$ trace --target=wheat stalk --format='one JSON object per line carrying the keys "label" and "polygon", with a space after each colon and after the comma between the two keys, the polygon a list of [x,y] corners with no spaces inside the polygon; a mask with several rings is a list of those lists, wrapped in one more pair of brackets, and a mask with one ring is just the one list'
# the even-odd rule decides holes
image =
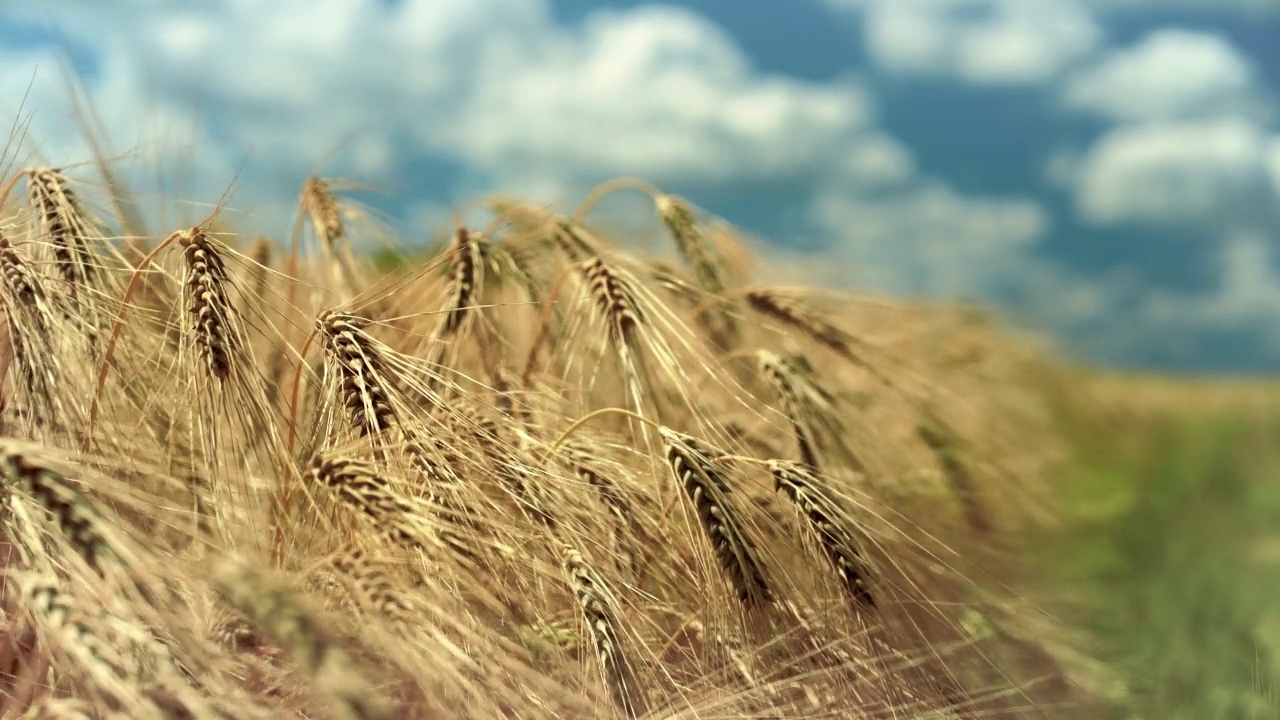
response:
{"label": "wheat stalk", "polygon": [[643,414],[645,393],[642,384],[641,358],[636,336],[644,322],[645,318],[630,279],[615,270],[597,256],[584,262],[579,269],[587,283],[589,293],[606,324],[608,338],[623,368],[630,401],[637,412]]}
{"label": "wheat stalk", "polygon": [[866,355],[866,345],[829,321],[801,298],[778,290],[758,288],[746,291],[747,303],[757,312],[781,321],[805,334],[871,374],[889,387],[899,387],[899,383]]}
{"label": "wheat stalk", "polygon": [[332,191],[329,180],[311,176],[303,185],[300,202],[311,223],[313,229],[320,242],[320,248],[335,281],[344,287],[347,300],[357,294],[360,284],[359,275],[350,251],[339,203]]}
{"label": "wheat stalk", "polygon": [[0,442],[0,464],[8,481],[29,495],[39,505],[49,512],[59,529],[88,565],[100,574],[105,572],[107,565],[117,562],[117,554],[106,535],[102,519],[89,500],[71,484],[59,469],[45,460],[33,447],[10,441]]}
{"label": "wheat stalk", "polygon": [[31,574],[20,578],[25,603],[49,638],[56,642],[58,648],[76,661],[78,669],[89,682],[93,692],[116,712],[128,711],[134,717],[162,717],[158,708],[141,692],[139,672],[135,662],[123,654],[104,636],[100,621],[82,604],[62,590],[56,580],[47,576]]}
{"label": "wheat stalk", "polygon": [[549,220],[553,229],[552,236],[557,247],[574,262],[582,262],[600,256],[600,244],[584,230],[576,225],[568,218],[561,216],[556,216]]}
{"label": "wheat stalk", "polygon": [[419,513],[409,500],[393,490],[390,482],[376,472],[372,466],[358,459],[338,456],[318,458],[308,471],[308,480],[316,486],[328,488],[341,502],[371,522],[378,531],[405,546],[426,549],[430,545],[425,541],[423,529],[413,520]]}
{"label": "wheat stalk", "polygon": [[399,634],[406,637],[410,634],[416,610],[412,599],[398,588],[381,567],[362,550],[355,549],[338,556],[333,562],[334,569],[348,577],[354,582],[363,600],[372,606],[376,612],[393,624]]}
{"label": "wheat stalk", "polygon": [[59,424],[56,395],[58,386],[56,366],[49,360],[56,355],[51,344],[56,320],[48,304],[48,295],[37,276],[3,233],[0,233],[0,282],[3,288],[5,317],[13,361],[17,368],[29,410],[35,422]]}
{"label": "wheat stalk", "polygon": [[483,270],[482,245],[479,238],[463,227],[459,227],[456,231],[448,254],[453,263],[449,293],[449,302],[441,330],[444,337],[457,334],[482,291]]}
{"label": "wheat stalk", "polygon": [[819,466],[818,451],[812,435],[812,430],[806,421],[806,410],[796,387],[796,379],[788,366],[775,354],[761,349],[757,354],[763,374],[781,397],[786,414],[792,426],[800,454],[804,463],[815,467]]}
{"label": "wheat stalk", "polygon": [[639,538],[639,515],[630,501],[623,493],[620,487],[608,476],[589,467],[582,458],[586,451],[574,452],[573,468],[578,477],[596,490],[602,503],[613,517],[613,542],[622,564],[634,572],[638,570],[636,553],[629,545],[628,532]]}
{"label": "wheat stalk", "polygon": [[967,521],[976,532],[984,534],[991,532],[991,522],[978,496],[978,490],[968,468],[962,460],[955,437],[937,417],[928,417],[917,426],[917,435],[926,444],[936,457],[946,478],[953,488],[964,511]]}

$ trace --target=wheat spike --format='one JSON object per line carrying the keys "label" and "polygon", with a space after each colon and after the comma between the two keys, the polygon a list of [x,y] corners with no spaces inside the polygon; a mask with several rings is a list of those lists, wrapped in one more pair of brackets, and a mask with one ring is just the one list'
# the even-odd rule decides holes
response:
{"label": "wheat spike", "polygon": [[409,636],[415,613],[414,605],[410,597],[396,586],[381,567],[362,550],[354,549],[339,556],[333,562],[334,568],[348,577],[354,582],[364,601],[395,626],[400,636]]}
{"label": "wheat spike", "polygon": [[339,379],[342,403],[354,425],[362,436],[379,435],[394,424],[396,419],[380,374],[384,362],[380,351],[365,330],[370,321],[354,315],[333,311],[326,311],[317,318],[316,323]]}
{"label": "wheat spike", "polygon": [[623,565],[633,571],[637,570],[637,556],[629,545],[628,532],[638,537],[639,531],[638,514],[632,504],[617,485],[608,476],[589,467],[582,458],[586,455],[585,451],[574,453],[573,466],[578,477],[596,490],[602,503],[613,517],[613,537],[614,545]]}
{"label": "wheat spike", "polygon": [[423,532],[412,520],[419,514],[408,499],[395,492],[386,478],[379,475],[368,463],[352,458],[331,456],[318,459],[308,471],[308,479],[317,486],[328,488],[344,504],[372,522],[379,531],[395,541],[408,547],[426,548]]}
{"label": "wheat spike", "polygon": [[762,372],[778,393],[782,400],[785,412],[793,428],[800,454],[804,463],[816,467],[820,466],[811,428],[806,421],[807,413],[797,390],[794,376],[787,365],[776,355],[770,352],[761,350],[757,352]]}
{"label": "wheat spike", "polygon": [[225,381],[231,371],[237,335],[228,325],[233,311],[225,289],[229,281],[227,271],[219,252],[200,227],[194,227],[183,234],[179,242],[183,248],[188,274],[185,284],[188,295],[188,311],[195,327],[194,338],[198,356],[212,377]]}
{"label": "wheat spike", "polygon": [[917,427],[917,435],[926,444],[936,457],[946,478],[953,488],[964,510],[967,521],[976,532],[985,534],[991,531],[991,523],[979,498],[977,488],[968,468],[961,458],[953,433],[936,417],[926,417]]}
{"label": "wheat spike", "polygon": [[90,567],[100,573],[104,572],[106,565],[116,560],[111,542],[104,536],[102,520],[88,499],[72,485],[60,471],[48,463],[31,447],[12,442],[1,442],[0,447],[0,462],[9,481],[28,494],[52,515],[57,526]]}
{"label": "wheat spike", "polygon": [[656,202],[663,223],[675,241],[680,253],[693,270],[701,290],[716,299],[714,308],[708,309],[699,318],[708,328],[719,346],[723,349],[736,345],[739,337],[739,328],[733,313],[732,303],[725,297],[726,286],[722,261],[713,245],[699,228],[692,209],[685,199],[669,195],[662,195]]}
{"label": "wheat spike", "polygon": [[448,254],[454,263],[451,275],[449,304],[442,327],[442,332],[445,336],[454,335],[460,330],[472,307],[476,302],[482,290],[482,245],[479,238],[465,228],[459,227],[456,231]]}
{"label": "wheat spike", "polygon": [[88,230],[75,195],[66,179],[58,170],[51,168],[33,168],[28,175],[28,191],[31,204],[37,213],[44,233],[52,245],[57,269],[67,283],[71,297],[76,299],[95,279],[96,263],[88,242]]}
{"label": "wheat spike", "polygon": [[55,364],[49,361],[56,355],[52,342],[56,319],[49,305],[49,297],[40,280],[4,234],[0,232],[0,283],[3,287],[4,312],[12,355],[33,421],[58,425],[57,408],[58,375]]}
{"label": "wheat spike", "polygon": [[550,219],[553,229],[553,238],[558,248],[574,262],[581,262],[600,256],[600,244],[581,228],[577,227],[569,218],[558,216]]}
{"label": "wheat spike", "polygon": [[319,241],[321,252],[335,282],[343,288],[347,299],[357,294],[360,288],[360,277],[350,250],[346,228],[343,222],[341,208],[328,180],[312,176],[304,183],[301,195],[301,204]]}
{"label": "wheat spike", "polygon": [[60,650],[75,659],[79,670],[92,686],[94,692],[115,712],[131,712],[134,717],[161,718],[160,710],[140,691],[139,671],[135,662],[104,637],[101,621],[75,598],[65,592],[53,577],[29,575],[21,579],[25,603],[49,637],[53,638]]}
{"label": "wheat spike", "polygon": [[775,489],[783,493],[798,507],[819,541],[823,550],[840,576],[842,583],[854,600],[867,607],[876,607],[869,585],[870,569],[846,527],[850,521],[834,501],[824,493],[817,478],[812,471],[802,465],[778,460],[770,460],[768,465],[775,482]]}
{"label": "wheat spike", "polygon": [[581,271],[588,284],[589,289],[598,309],[607,320],[611,339],[617,345],[629,345],[633,340],[633,336],[643,317],[633,291],[626,280],[619,275],[600,258],[592,258],[584,263]]}
{"label": "wheat spike", "polygon": [[833,324],[799,297],[773,289],[753,289],[747,291],[746,296],[749,305],[759,313],[781,321],[797,329],[871,374],[889,387],[898,387],[899,383],[867,356],[865,344],[860,342],[848,333]]}
{"label": "wheat spike", "polygon": [[665,427],[661,432],[668,462],[677,480],[681,483],[694,506],[700,523],[723,570],[733,585],[741,602],[748,608],[762,607],[773,599],[763,565],[756,556],[756,551],[728,499],[730,488],[722,473],[710,459],[724,453],[715,453],[699,440]]}
{"label": "wheat spike", "polygon": [[634,718],[643,714],[644,695],[622,642],[621,617],[613,597],[604,582],[576,549],[564,545],[561,549],[562,562],[580,612],[585,623],[602,677],[611,694],[618,709],[625,717]]}

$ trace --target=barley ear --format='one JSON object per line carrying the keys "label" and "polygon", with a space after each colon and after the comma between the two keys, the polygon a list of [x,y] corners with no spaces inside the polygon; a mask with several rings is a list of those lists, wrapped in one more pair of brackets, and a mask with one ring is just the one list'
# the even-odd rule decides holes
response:
{"label": "barley ear", "polygon": [[664,442],[668,462],[676,478],[684,488],[696,511],[698,519],[720,565],[744,606],[753,609],[764,607],[773,599],[764,568],[735,508],[728,502],[729,486],[720,469],[714,465],[712,458],[721,456],[695,438],[664,427],[660,433]]}
{"label": "barley ear", "polygon": [[561,548],[561,559],[579,610],[589,633],[593,650],[602,676],[619,711],[627,718],[635,718],[644,713],[644,695],[623,645],[620,614],[615,601],[603,579],[595,572],[576,549],[563,544]]}

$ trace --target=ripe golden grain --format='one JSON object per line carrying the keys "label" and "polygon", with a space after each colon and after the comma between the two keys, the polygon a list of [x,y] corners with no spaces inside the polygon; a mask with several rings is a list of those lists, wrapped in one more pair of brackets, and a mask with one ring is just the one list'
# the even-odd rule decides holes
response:
{"label": "ripe golden grain", "polygon": [[[123,262],[59,173],[34,168],[17,177],[29,179],[36,222],[0,235],[0,300],[9,338],[0,355],[7,372],[0,457],[11,492],[3,528],[18,567],[51,579],[14,601],[55,641],[69,628],[106,660],[100,672],[69,652],[48,655],[55,689],[29,682],[34,714],[223,717],[594,717],[607,707],[624,716],[919,717],[949,709],[955,717],[1021,717],[1087,697],[1034,683],[1045,667],[1022,668],[963,635],[965,609],[980,603],[1016,602],[984,578],[986,555],[950,562],[950,544],[997,548],[1002,524],[944,523],[970,483],[984,482],[982,497],[1007,498],[1002,517],[1036,517],[1024,486],[1047,481],[1042,419],[1016,365],[991,352],[984,367],[935,368],[1003,443],[981,461],[1005,472],[975,475],[974,443],[930,435],[919,404],[894,392],[866,392],[866,368],[893,390],[900,373],[852,317],[825,314],[802,293],[758,286],[742,291],[746,263],[726,263],[689,203],[645,187],[689,268],[687,275],[627,252],[586,218],[505,200],[486,231],[458,230],[445,252],[370,284],[348,258],[351,206],[327,179],[311,178],[300,193],[305,225],[328,255],[273,254],[265,242],[239,256],[204,222],[164,238],[135,238],[153,249],[145,262]],[[936,494],[909,482],[932,467],[951,477]],[[110,327],[109,353],[86,352],[86,337]],[[340,596],[318,581],[324,572],[356,590]],[[735,362],[756,349],[761,373],[742,372]],[[749,323],[733,309],[739,301],[770,321]],[[182,259],[150,264],[174,243],[182,243]],[[929,356],[909,344],[895,349],[924,367]],[[192,484],[197,485],[202,523],[191,523]],[[559,628],[553,643],[535,639],[535,628]],[[42,266],[34,251],[51,249],[55,263]],[[940,394],[942,410],[957,413],[960,403]],[[855,493],[852,477],[876,476]]]}

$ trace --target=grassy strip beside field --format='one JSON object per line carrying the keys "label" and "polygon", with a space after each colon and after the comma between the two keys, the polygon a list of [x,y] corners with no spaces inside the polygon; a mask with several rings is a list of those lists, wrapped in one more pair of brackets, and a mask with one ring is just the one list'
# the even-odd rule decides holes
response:
{"label": "grassy strip beside field", "polygon": [[1280,533],[1280,434],[1275,419],[1280,396],[1268,387],[1207,387],[1194,390],[1141,381],[1132,385],[1103,381],[1092,389],[1104,394],[1101,411],[1064,407],[1064,426],[1076,453],[1062,493],[1068,528],[1052,539],[1043,565],[1046,585],[1068,596],[1077,613],[1071,620],[1086,633],[1100,657],[1115,664],[1127,698],[1119,702],[1118,717],[1166,720],[1260,719],[1280,717]]}

